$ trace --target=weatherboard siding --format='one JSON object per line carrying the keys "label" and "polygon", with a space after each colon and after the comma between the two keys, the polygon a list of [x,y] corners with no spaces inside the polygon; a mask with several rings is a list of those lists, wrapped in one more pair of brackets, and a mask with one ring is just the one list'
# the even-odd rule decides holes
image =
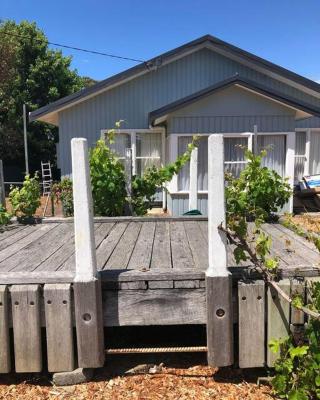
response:
{"label": "weatherboard siding", "polygon": [[295,122],[293,117],[287,116],[276,116],[221,116],[191,117],[187,116],[170,118],[168,125],[168,131],[171,133],[224,133],[253,132],[254,125],[258,125],[258,130],[262,132],[285,132],[294,131],[295,127]]}
{"label": "weatherboard siding", "polygon": [[[320,100],[265,75],[226,57],[207,49],[203,49],[198,51],[127,82],[59,113],[59,134],[60,166],[62,175],[70,175],[71,169],[70,140],[74,137],[88,137],[89,145],[93,145],[100,136],[100,130],[114,127],[115,122],[121,119],[125,120],[123,124],[123,128],[137,129],[148,128],[148,114],[152,111],[188,95],[231,77],[237,73],[242,76],[258,82],[285,94],[313,105],[320,106]],[[214,132],[214,127],[221,126],[221,131],[227,131],[232,120],[227,121],[227,127],[224,126],[222,121],[218,119],[209,123]],[[239,124],[245,127],[253,125],[247,115],[246,123],[239,120]],[[271,119],[266,124],[274,124]],[[286,122],[278,120],[280,125]],[[256,116],[258,123],[260,117]],[[261,120],[259,125],[263,126]]]}

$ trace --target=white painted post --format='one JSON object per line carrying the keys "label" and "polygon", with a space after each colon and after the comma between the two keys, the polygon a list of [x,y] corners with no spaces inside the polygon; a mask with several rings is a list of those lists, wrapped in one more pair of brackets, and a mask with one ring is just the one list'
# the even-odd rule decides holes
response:
{"label": "white painted post", "polygon": [[74,201],[74,218],[75,240],[76,281],[81,282],[86,282],[94,280],[96,276],[96,257],[95,242],[93,224],[93,207],[91,187],[89,169],[87,140],[83,138],[74,138],[71,140],[72,160],[73,197]]}
{"label": "white painted post", "polygon": [[76,270],[76,274],[73,285],[76,329],[77,344],[78,366],[81,368],[94,368],[103,367],[105,359],[101,286],[101,282],[97,275],[95,242],[93,222],[93,206],[88,157],[88,149],[87,140],[83,138],[74,138],[71,140],[72,160],[73,195],[74,203],[75,254]]}
{"label": "white painted post", "polygon": [[207,272],[207,276],[228,276],[227,263],[226,240],[225,234],[218,230],[218,226],[221,224],[225,227],[225,196],[224,173],[224,156],[223,135],[219,134],[210,135],[208,139],[208,238],[209,266]]}
{"label": "white painted post", "polygon": [[258,126],[256,125],[254,125],[253,143],[253,152],[254,154],[258,154]]}
{"label": "white painted post", "polygon": [[304,175],[310,175],[310,158],[311,134],[311,130],[309,127],[306,132],[306,139],[305,160],[304,171]]}
{"label": "white painted post", "polygon": [[189,211],[197,209],[198,205],[197,204],[197,200],[198,184],[197,177],[198,171],[197,173],[198,167],[198,148],[194,148],[191,153],[190,164],[190,173],[189,194]]}
{"label": "white painted post", "polygon": [[207,323],[207,331],[208,365],[218,367],[233,365],[233,327],[232,304],[232,278],[227,268],[226,238],[224,233],[219,230],[219,225],[225,226],[226,221],[225,212],[224,158],[223,135],[219,134],[209,136],[208,142],[208,241],[209,265],[206,274]]}
{"label": "white painted post", "polygon": [[[289,178],[288,182],[292,190],[293,190],[294,184],[294,175],[295,153],[295,132],[290,132],[287,134],[286,149],[286,155],[285,172],[285,176]],[[288,202],[288,210],[291,214],[293,212],[293,192]]]}

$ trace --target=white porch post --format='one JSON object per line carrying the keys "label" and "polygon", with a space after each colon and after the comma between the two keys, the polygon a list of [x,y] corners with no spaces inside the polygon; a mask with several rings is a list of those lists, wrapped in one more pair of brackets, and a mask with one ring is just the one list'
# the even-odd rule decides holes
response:
{"label": "white porch post", "polygon": [[[285,172],[285,176],[289,178],[288,182],[292,190],[293,190],[294,184],[294,176],[295,154],[295,132],[290,132],[287,134],[286,147],[286,153]],[[291,214],[293,211],[293,194],[292,194],[288,202],[288,210]]]}
{"label": "white porch post", "polygon": [[306,132],[306,143],[305,156],[306,158],[304,166],[304,175],[310,175],[310,157],[311,139],[311,130],[309,127]]}
{"label": "white porch post", "polygon": [[95,243],[93,225],[93,207],[88,158],[88,149],[87,140],[83,138],[74,138],[71,140],[72,160],[73,197],[74,199],[74,218],[75,242],[76,280],[85,282],[94,280],[96,276],[96,258]]}
{"label": "white porch post", "polygon": [[189,211],[197,209],[197,200],[198,184],[197,179],[198,171],[198,149],[197,147],[192,150],[191,154],[190,163],[190,173],[189,194]]}
{"label": "white porch post", "polygon": [[105,357],[104,348],[104,339],[102,309],[101,282],[97,278],[95,240],[93,225],[93,205],[89,169],[87,140],[83,138],[75,138],[71,140],[74,213],[75,245],[75,254],[76,274],[73,285],[76,329],[78,362],[79,368],[97,368],[103,366]]}
{"label": "white porch post", "polygon": [[224,175],[224,158],[223,135],[219,134],[209,135],[208,144],[208,252],[209,264],[206,274],[207,321],[207,331],[208,365],[218,367],[233,365],[233,329],[232,306],[232,278],[227,268],[226,238],[224,233],[218,228],[221,223],[225,227],[225,198]]}

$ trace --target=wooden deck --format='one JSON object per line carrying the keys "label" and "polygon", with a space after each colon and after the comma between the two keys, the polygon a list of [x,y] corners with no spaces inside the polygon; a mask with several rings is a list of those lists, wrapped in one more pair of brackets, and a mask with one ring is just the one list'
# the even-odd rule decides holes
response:
{"label": "wooden deck", "polygon": [[[97,219],[95,223],[95,235],[98,270],[107,272],[102,273],[112,279],[116,276],[121,280],[136,280],[136,276],[145,276],[154,279],[177,275],[192,279],[201,278],[208,265],[208,253],[207,220],[203,218],[156,218],[135,218]],[[13,278],[18,281],[20,276],[26,277],[26,271],[31,280],[38,278],[38,283],[46,283],[53,277],[64,277],[67,281],[73,276],[75,268],[74,241],[74,228],[72,220],[65,222],[57,220],[51,220],[35,226],[14,225],[0,234],[0,283],[16,283]],[[280,268],[285,275],[298,268],[303,272],[313,270],[316,276],[320,260],[319,254],[313,245],[279,224],[265,224],[262,229],[273,238],[272,255],[278,256],[280,263]],[[236,265],[230,245],[228,251],[228,267],[236,267]]]}

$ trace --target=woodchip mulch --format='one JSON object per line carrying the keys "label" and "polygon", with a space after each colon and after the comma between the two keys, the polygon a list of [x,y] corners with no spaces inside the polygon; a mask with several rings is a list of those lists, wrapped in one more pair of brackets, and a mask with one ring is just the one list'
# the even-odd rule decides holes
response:
{"label": "woodchip mulch", "polygon": [[[270,386],[258,386],[254,383],[248,383],[239,372],[232,370],[225,370],[221,373],[216,369],[204,366],[196,366],[188,368],[164,368],[162,372],[157,374],[145,374],[129,376],[104,377],[103,374],[96,376],[93,382],[66,387],[51,386],[49,381],[44,378],[33,378],[33,380],[16,382],[13,377],[0,380],[0,399],[15,400],[69,399],[86,400],[96,399],[111,400],[157,400],[161,399],[176,400],[203,400],[207,399],[214,400],[240,400],[244,399],[253,400],[263,400],[272,399]],[[255,379],[249,376],[249,381]]]}

